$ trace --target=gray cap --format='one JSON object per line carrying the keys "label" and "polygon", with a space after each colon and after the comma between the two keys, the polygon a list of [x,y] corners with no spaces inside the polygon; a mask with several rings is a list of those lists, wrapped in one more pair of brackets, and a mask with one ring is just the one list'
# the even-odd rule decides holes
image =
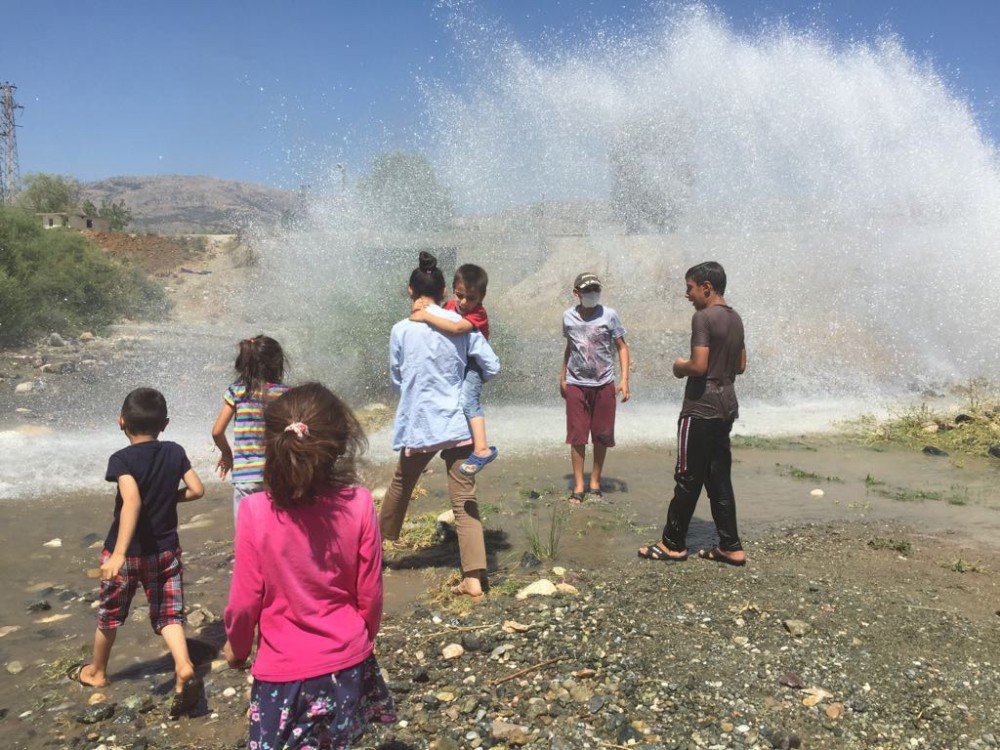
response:
{"label": "gray cap", "polygon": [[574,282],[574,290],[584,291],[594,289],[600,290],[602,285],[597,275],[591,272],[583,272],[578,275]]}

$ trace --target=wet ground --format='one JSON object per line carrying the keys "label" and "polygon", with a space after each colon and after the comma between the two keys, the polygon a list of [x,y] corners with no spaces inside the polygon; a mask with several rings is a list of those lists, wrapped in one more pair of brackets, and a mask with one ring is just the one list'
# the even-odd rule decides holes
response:
{"label": "wet ground", "polygon": [[[738,572],[692,561],[679,572],[634,558],[636,547],[658,537],[671,487],[673,452],[662,448],[615,449],[607,462],[604,501],[572,510],[564,504],[569,458],[560,454],[504,459],[489,467],[478,486],[487,532],[495,592],[469,613],[453,607],[439,592],[458,560],[452,543],[389,553],[382,664],[396,686],[405,725],[392,730],[407,746],[426,747],[440,729],[459,747],[519,744],[491,734],[494,719],[524,726],[529,747],[592,747],[638,743],[672,747],[700,727],[694,747],[767,747],[777,721],[760,717],[790,699],[775,694],[775,669],[787,668],[835,695],[818,708],[837,702],[848,718],[801,715],[799,695],[776,720],[813,747],[971,747],[990,731],[976,705],[992,693],[961,686],[983,670],[996,679],[1000,554],[1000,461],[932,457],[910,451],[876,450],[829,438],[751,439],[735,450],[734,474],[741,526],[752,565]],[[211,691],[202,715],[170,724],[162,720],[162,702],[170,687],[169,661],[145,622],[141,596],[115,650],[105,704],[152,697],[149,714],[119,706],[114,719],[87,726],[73,721],[92,693],[59,678],[60,668],[88,650],[93,630],[96,583],[91,577],[113,505],[110,491],[5,502],[0,568],[6,594],[0,604],[0,660],[6,667],[0,683],[0,727],[10,746],[132,747],[138,736],[156,747],[230,747],[242,737],[245,674],[209,670],[224,637],[218,619],[225,605],[231,550],[232,519],[227,488],[215,484],[206,499],[182,507],[181,541],[185,551],[187,604],[196,617],[189,631]],[[727,684],[728,718],[712,714],[710,696],[679,702],[673,716],[641,710],[649,701],[620,690],[627,674],[639,680],[662,659],[672,670],[741,635],[734,630],[679,640],[663,619],[687,613],[682,628],[701,628],[699,612],[717,632],[718,613],[751,601],[772,620],[759,634],[759,655],[745,654],[747,674],[708,660],[704,667]],[[579,605],[595,635],[615,631],[614,647],[576,640],[571,618],[547,627],[549,641],[491,631],[504,619],[552,618],[561,599],[536,612],[510,594],[549,570],[553,564],[568,569],[564,579],[580,589]],[[459,674],[440,664],[438,640],[464,625],[485,629],[494,645],[516,637],[521,656],[512,661],[469,649]],[[909,702],[897,721],[892,702],[905,700],[908,637],[936,669],[933,711],[950,718],[929,724]],[[639,721],[634,737],[602,707],[579,711],[548,682],[584,668],[597,670],[585,686]],[[460,682],[471,673],[500,677],[550,654],[567,659],[555,672],[540,670],[545,683],[511,681],[506,693]],[[446,509],[443,464],[435,461],[423,483],[428,492],[411,508],[414,515]],[[420,665],[430,668],[439,694],[477,697],[468,715],[410,682]],[[833,639],[792,641],[780,622],[791,617],[805,620]],[[691,547],[709,546],[715,539],[704,499],[692,527]],[[368,486],[385,487],[392,466],[367,466]],[[853,724],[851,702],[879,707]],[[852,659],[874,675],[890,670],[896,681],[850,672]],[[541,567],[522,567],[526,550],[545,556]],[[675,693],[688,679],[655,675]],[[865,702],[862,692],[879,682],[879,700]],[[861,647],[832,637],[843,630],[864,643]],[[902,735],[902,726],[916,728],[917,745]],[[934,727],[946,727],[955,744],[946,744]],[[39,599],[51,608],[27,611]],[[776,658],[791,647],[794,660]]]}

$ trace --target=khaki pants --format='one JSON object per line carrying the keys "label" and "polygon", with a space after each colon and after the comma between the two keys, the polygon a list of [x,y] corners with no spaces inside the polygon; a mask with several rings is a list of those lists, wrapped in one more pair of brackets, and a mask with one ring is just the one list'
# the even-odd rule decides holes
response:
{"label": "khaki pants", "polygon": [[[473,452],[470,445],[440,451],[448,472],[448,489],[454,515],[458,538],[462,571],[466,574],[486,570],[487,565],[484,536],[476,498],[474,478],[463,474],[459,471],[459,465]],[[395,473],[382,504],[379,522],[382,538],[394,541],[398,539],[412,494],[422,472],[434,457],[435,453],[414,453],[408,457],[402,449]]]}

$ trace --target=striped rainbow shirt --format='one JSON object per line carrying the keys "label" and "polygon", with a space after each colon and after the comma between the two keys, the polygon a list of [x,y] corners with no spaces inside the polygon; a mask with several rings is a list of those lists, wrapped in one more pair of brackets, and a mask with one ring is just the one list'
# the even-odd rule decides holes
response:
{"label": "striped rainbow shirt", "polygon": [[[234,458],[231,479],[234,484],[258,483],[263,482],[263,471],[265,459],[264,438],[264,422],[263,415],[264,403],[253,394],[247,397],[246,386],[239,384],[232,384],[226,391],[224,398],[225,402],[235,408],[234,433]],[[288,386],[281,384],[267,383],[264,388],[264,402],[269,402],[289,390]]]}

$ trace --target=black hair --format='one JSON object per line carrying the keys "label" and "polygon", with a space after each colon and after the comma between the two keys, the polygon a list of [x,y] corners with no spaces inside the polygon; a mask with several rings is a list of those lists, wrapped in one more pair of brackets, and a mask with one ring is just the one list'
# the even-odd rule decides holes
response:
{"label": "black hair", "polygon": [[125,430],[132,435],[156,436],[165,428],[168,420],[166,400],[162,393],[155,389],[143,387],[132,390],[126,397],[121,408],[121,416],[123,420]]}
{"label": "black hair", "polygon": [[260,398],[266,383],[281,383],[284,376],[285,358],[281,345],[272,338],[261,334],[254,337],[242,340],[239,344],[239,351],[235,363],[237,382],[245,387],[244,399]]}
{"label": "black hair", "polygon": [[429,296],[436,301],[440,301],[443,297],[446,284],[443,274],[437,265],[437,260],[433,254],[423,250],[419,254],[419,265],[410,275],[409,284],[415,297]]}
{"label": "black hair", "polygon": [[453,286],[461,281],[467,291],[471,291],[477,293],[480,297],[485,296],[488,284],[488,276],[486,271],[482,267],[472,264],[463,264],[457,268],[454,278]]}
{"label": "black hair", "polygon": [[716,293],[720,295],[724,295],[727,282],[726,274],[721,264],[714,261],[706,261],[689,268],[685,275],[685,279],[691,279],[698,285],[709,282]]}

